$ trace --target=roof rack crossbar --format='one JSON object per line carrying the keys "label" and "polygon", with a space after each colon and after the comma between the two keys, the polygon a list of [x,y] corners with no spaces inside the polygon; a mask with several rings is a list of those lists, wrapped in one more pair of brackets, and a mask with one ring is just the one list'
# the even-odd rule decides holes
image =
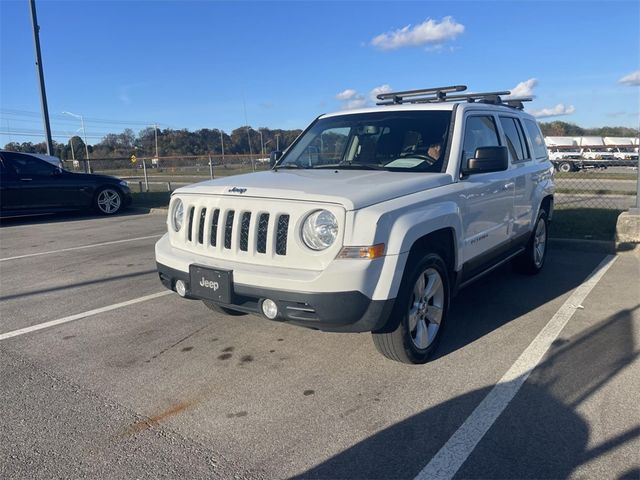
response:
{"label": "roof rack crossbar", "polygon": [[534,97],[530,96],[522,97],[509,97],[511,91],[501,91],[470,93],[447,95],[452,93],[465,91],[467,87],[462,85],[444,87],[385,93],[377,95],[378,100],[377,105],[384,106],[395,105],[409,103],[424,103],[457,102],[466,101],[470,103],[475,102],[502,105],[522,110],[524,102],[532,101]]}
{"label": "roof rack crossbar", "polygon": [[458,92],[468,89],[465,85],[455,85],[453,86],[436,87],[425,89],[412,90],[406,91],[392,92],[384,93],[377,95],[377,99],[382,101],[387,100],[392,100],[391,104],[395,103],[397,104],[404,103],[404,99],[407,98],[418,97],[428,95],[435,95],[436,98],[445,98],[447,93]]}

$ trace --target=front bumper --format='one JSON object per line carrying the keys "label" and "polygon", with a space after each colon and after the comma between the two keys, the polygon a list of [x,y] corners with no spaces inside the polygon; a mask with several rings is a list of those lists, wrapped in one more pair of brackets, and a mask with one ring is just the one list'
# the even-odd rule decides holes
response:
{"label": "front bumper", "polygon": [[[271,299],[277,304],[279,313],[276,320],[319,330],[337,332],[363,332],[379,330],[385,325],[393,307],[394,299],[386,300],[373,300],[358,291],[332,292],[305,292],[281,290],[238,284],[234,284],[230,304],[218,304],[235,310],[262,315],[261,304],[264,299]],[[160,279],[166,288],[175,290],[175,281],[182,280],[188,288],[186,298],[205,300],[192,294],[189,287],[190,280],[189,273],[174,269],[160,263],[156,263]]]}

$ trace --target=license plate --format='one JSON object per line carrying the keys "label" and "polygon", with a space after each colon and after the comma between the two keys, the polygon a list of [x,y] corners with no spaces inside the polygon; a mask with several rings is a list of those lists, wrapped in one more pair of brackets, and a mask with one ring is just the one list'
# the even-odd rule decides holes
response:
{"label": "license plate", "polygon": [[191,293],[195,296],[227,304],[231,304],[232,288],[233,281],[232,279],[232,270],[219,270],[202,267],[195,265],[190,265],[190,285]]}

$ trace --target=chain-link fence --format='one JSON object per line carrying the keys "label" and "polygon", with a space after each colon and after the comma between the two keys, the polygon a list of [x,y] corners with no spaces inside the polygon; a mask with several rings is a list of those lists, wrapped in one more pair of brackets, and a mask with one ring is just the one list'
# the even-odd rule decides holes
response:
{"label": "chain-link fence", "polygon": [[636,205],[638,168],[630,166],[626,167],[618,166],[604,169],[591,168],[570,172],[556,172],[555,177],[556,188],[555,203],[556,208],[590,208],[624,210]]}
{"label": "chain-link fence", "polygon": [[[158,159],[148,158],[137,158],[133,163],[131,158],[113,159],[93,159],[88,163],[92,171],[117,176],[128,181],[134,191],[148,191],[160,191],[173,190],[182,186],[210,179],[269,169],[268,158],[255,155],[212,155],[163,157]],[[636,160],[619,161],[605,167],[593,162],[590,166],[579,160],[572,160],[569,168],[558,162],[554,162],[557,170],[555,174],[556,190],[555,209],[574,209],[579,208],[625,210],[635,205],[636,200],[638,168]],[[81,162],[66,162],[65,168],[77,171],[83,171],[86,163]]]}
{"label": "chain-link fence", "polygon": [[65,169],[81,172],[87,170],[91,172],[116,176],[129,182],[133,191],[171,191],[177,188],[202,181],[220,177],[265,170],[269,168],[269,158],[252,155],[201,155],[199,156],[178,156],[154,158],[146,158],[90,159],[89,162],[79,161],[65,162]]}

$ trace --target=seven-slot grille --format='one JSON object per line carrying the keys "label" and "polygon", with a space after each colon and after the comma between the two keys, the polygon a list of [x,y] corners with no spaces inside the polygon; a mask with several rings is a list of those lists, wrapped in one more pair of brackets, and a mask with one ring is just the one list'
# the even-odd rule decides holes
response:
{"label": "seven-slot grille", "polygon": [[211,208],[195,206],[190,206],[187,210],[187,229],[186,236],[188,242],[205,248],[209,247],[219,251],[236,251],[261,254],[267,254],[268,248],[277,255],[282,256],[287,255],[287,243],[289,235],[289,225],[290,215],[281,213],[253,212],[240,209]]}

